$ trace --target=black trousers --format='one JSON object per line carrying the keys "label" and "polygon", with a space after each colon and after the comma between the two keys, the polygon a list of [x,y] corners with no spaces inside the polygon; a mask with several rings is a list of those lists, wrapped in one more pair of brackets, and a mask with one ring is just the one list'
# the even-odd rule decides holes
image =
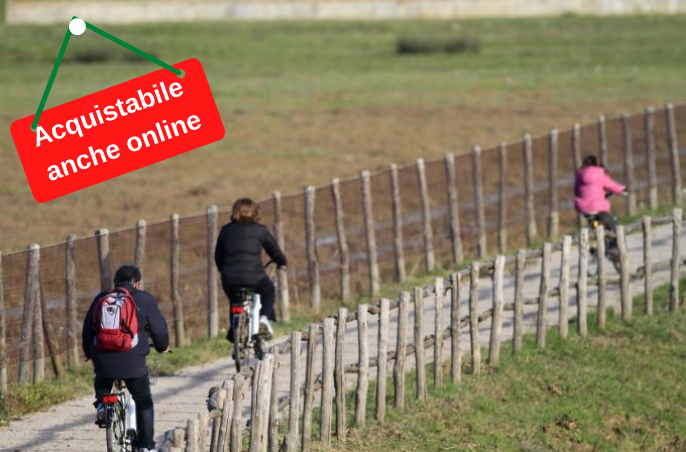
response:
{"label": "black trousers", "polygon": [[[154,411],[153,402],[150,390],[149,377],[147,374],[145,376],[134,378],[123,379],[129,392],[136,404],[137,434],[135,447],[142,448],[154,449],[155,445],[154,436]],[[96,376],[94,382],[95,394],[98,401],[93,404],[97,407],[102,401],[103,396],[111,392],[115,379],[106,377]]]}
{"label": "black trousers", "polygon": [[[275,287],[270,278],[265,276],[255,287],[249,287],[256,291],[260,296],[261,307],[260,314],[265,316],[272,321],[276,321],[276,317],[274,308],[275,300]],[[223,290],[232,303],[236,303],[240,302],[240,293],[238,289],[250,286],[238,286],[228,285],[222,281]]]}
{"label": "black trousers", "polygon": [[[599,212],[601,213],[590,215],[586,214],[587,221],[591,217],[596,217],[603,225],[606,231],[614,233],[616,232],[617,225],[617,221],[616,217],[609,212]],[[609,248],[614,248],[618,247],[616,238],[609,239]]]}

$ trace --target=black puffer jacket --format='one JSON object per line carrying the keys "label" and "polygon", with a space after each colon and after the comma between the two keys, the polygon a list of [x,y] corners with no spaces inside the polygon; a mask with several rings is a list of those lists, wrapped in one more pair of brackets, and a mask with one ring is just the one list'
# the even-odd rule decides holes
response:
{"label": "black puffer jacket", "polygon": [[225,285],[255,287],[266,275],[261,256],[263,248],[270,258],[279,266],[287,265],[286,257],[278,245],[274,237],[264,225],[257,223],[246,223],[232,222],[223,226],[219,235],[215,250],[215,262],[222,276],[222,280]]}

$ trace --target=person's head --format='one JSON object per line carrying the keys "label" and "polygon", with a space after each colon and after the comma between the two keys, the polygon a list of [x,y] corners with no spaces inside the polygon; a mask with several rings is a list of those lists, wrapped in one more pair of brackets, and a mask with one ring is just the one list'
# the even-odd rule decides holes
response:
{"label": "person's head", "polygon": [[241,198],[235,202],[232,208],[231,219],[233,222],[244,223],[257,223],[260,219],[260,206],[249,198]]}
{"label": "person's head", "polygon": [[585,156],[582,162],[582,167],[602,166],[599,163],[598,158],[594,155],[589,155]]}
{"label": "person's head", "polygon": [[115,287],[119,287],[125,285],[130,285],[138,289],[142,276],[140,270],[137,266],[128,264],[126,265],[122,265],[117,271],[114,278],[114,283]]}

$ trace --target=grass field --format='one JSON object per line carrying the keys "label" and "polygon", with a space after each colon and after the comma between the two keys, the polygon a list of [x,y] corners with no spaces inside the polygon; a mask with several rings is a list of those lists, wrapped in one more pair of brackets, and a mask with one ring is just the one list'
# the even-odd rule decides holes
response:
{"label": "grass field", "polygon": [[[314,450],[437,451],[681,451],[686,450],[686,395],[684,353],[686,312],[682,309],[675,314],[664,312],[669,289],[665,286],[657,290],[655,296],[660,308],[651,318],[639,313],[629,325],[616,318],[609,318],[605,333],[592,328],[588,337],[581,338],[573,334],[568,340],[561,339],[554,328],[547,337],[546,351],[537,350],[534,336],[526,337],[522,354],[512,357],[510,343],[503,345],[504,356],[498,369],[486,369],[479,378],[470,376],[467,364],[463,381],[460,385],[447,384],[439,390],[429,384],[429,398],[423,403],[413,402],[415,379],[412,373],[405,389],[408,396],[404,413],[390,409],[385,423],[371,422],[364,428],[352,431],[345,446],[319,446]],[[427,366],[427,381],[432,382],[431,366]],[[635,307],[642,307],[642,299],[636,298]],[[595,324],[591,314],[588,325]],[[374,401],[370,399],[369,406],[373,409]],[[444,367],[447,376],[450,368]]]}
{"label": "grass field", "polygon": [[[90,234],[98,227],[117,229],[132,226],[138,217],[157,222],[172,213],[195,214],[211,203],[226,205],[242,194],[262,199],[275,190],[291,194],[307,184],[325,184],[334,176],[349,176],[366,169],[440,156],[447,151],[462,152],[475,143],[485,146],[518,139],[525,131],[540,135],[552,127],[567,128],[575,121],[593,121],[600,112],[610,115],[683,100],[685,16],[646,16],[599,18],[568,16],[542,19],[402,22],[232,23],[107,26],[105,30],[171,63],[195,57],[203,63],[227,131],[222,141],[42,205],[33,200],[9,132],[10,122],[35,112],[67,25],[56,27],[0,26],[0,128],[5,131],[0,136],[0,251],[19,250],[32,241],[47,244],[63,240],[67,233]],[[91,32],[72,39],[46,107],[51,107],[155,70],[153,64],[128,57],[125,51]],[[399,37],[469,36],[480,43],[479,53],[398,55],[395,50]],[[100,62],[80,62],[94,57]]]}

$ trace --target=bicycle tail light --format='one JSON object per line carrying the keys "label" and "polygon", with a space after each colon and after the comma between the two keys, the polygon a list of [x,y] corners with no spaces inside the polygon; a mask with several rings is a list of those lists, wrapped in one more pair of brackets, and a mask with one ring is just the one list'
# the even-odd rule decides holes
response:
{"label": "bicycle tail light", "polygon": [[117,402],[119,400],[118,399],[117,395],[111,394],[103,396],[103,403],[106,404],[112,404]]}
{"label": "bicycle tail light", "polygon": [[231,305],[231,314],[239,314],[243,312],[244,312],[245,308],[242,304],[238,305]]}

